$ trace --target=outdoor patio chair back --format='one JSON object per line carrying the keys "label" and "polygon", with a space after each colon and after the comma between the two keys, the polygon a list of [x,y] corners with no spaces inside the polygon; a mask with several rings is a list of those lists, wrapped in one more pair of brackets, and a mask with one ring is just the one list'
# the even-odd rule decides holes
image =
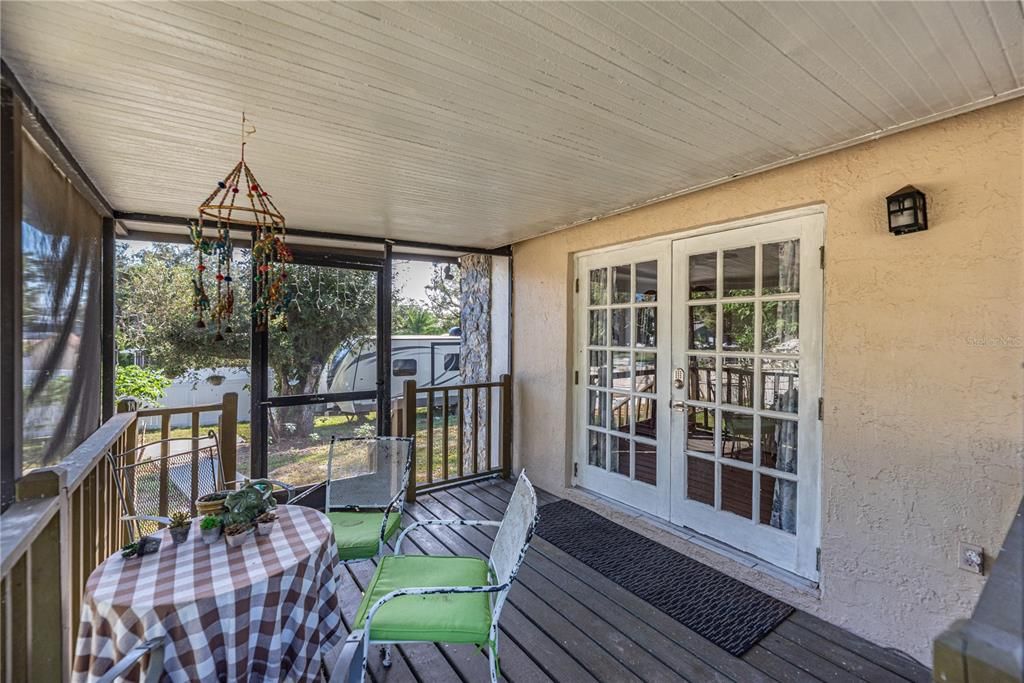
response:
{"label": "outdoor patio chair back", "polygon": [[408,482],[411,465],[412,439],[403,437],[332,437],[327,458],[327,476],[324,512],[343,510],[383,510],[390,507],[401,513],[404,508],[404,495]]}
{"label": "outdoor patio chair back", "polygon": [[[117,492],[132,542],[142,535],[155,532],[161,524],[166,524],[168,519],[160,514],[183,510],[192,510],[194,499],[224,489],[218,435],[212,430],[202,437],[171,438],[148,443],[119,453],[107,455]],[[166,476],[166,504],[161,511],[161,488]],[[193,491],[193,471],[195,471],[195,491]]]}
{"label": "outdoor patio chair back", "polygon": [[511,584],[524,558],[537,521],[537,496],[532,483],[524,476],[520,476],[495,537],[489,556],[489,563],[495,576],[495,584]]}

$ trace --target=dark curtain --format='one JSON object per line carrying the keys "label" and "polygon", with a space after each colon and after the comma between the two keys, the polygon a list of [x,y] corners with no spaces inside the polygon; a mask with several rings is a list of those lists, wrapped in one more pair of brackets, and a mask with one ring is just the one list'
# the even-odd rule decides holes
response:
{"label": "dark curtain", "polygon": [[23,207],[22,238],[23,260],[23,393],[24,407],[22,471],[56,463],[88,437],[99,426],[101,403],[101,295],[102,219],[27,134],[23,146]]}

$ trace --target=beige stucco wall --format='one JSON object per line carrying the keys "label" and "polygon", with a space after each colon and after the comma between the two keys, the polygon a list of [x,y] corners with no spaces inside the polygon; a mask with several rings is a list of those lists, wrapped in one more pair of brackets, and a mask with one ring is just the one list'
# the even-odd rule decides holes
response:
{"label": "beige stucco wall", "polygon": [[[663,539],[837,624],[930,663],[931,640],[954,619],[970,613],[985,579],[956,568],[957,542],[963,540],[996,552],[1022,494],[1022,392],[1024,372],[1024,220],[1022,204],[1024,101],[1016,100],[516,245],[514,249],[514,293],[515,458],[539,486],[564,495],[571,447],[569,427],[572,254],[579,251],[813,203],[827,203],[824,323],[824,376],[822,568],[819,591],[797,590],[661,533]],[[910,182],[928,194],[929,231],[896,238],[886,231],[883,197]]]}

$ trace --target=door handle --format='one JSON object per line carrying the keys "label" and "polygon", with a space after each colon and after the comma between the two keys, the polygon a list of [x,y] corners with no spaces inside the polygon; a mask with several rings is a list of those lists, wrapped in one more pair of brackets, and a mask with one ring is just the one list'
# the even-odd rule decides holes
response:
{"label": "door handle", "polygon": [[682,412],[686,411],[686,405],[684,401],[678,400],[672,400],[671,403],[671,409],[675,411]]}

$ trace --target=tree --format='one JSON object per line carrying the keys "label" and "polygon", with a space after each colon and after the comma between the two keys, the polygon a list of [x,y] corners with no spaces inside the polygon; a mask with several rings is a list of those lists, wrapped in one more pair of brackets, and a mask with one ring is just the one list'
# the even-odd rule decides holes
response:
{"label": "tree", "polygon": [[127,398],[133,398],[143,403],[156,404],[164,397],[166,389],[172,384],[172,380],[164,375],[160,370],[149,368],[144,368],[134,365],[122,365],[117,367],[115,379],[115,396],[118,401]]}
{"label": "tree", "polygon": [[415,300],[406,299],[395,302],[393,309],[393,315],[392,330],[393,334],[420,335],[434,335],[446,333],[448,328],[443,328],[437,318],[427,305]]}
{"label": "tree", "polygon": [[436,264],[433,270],[430,283],[425,289],[429,309],[437,319],[442,330],[445,331],[460,324],[461,304],[461,283],[460,270],[457,265],[444,265]]}

